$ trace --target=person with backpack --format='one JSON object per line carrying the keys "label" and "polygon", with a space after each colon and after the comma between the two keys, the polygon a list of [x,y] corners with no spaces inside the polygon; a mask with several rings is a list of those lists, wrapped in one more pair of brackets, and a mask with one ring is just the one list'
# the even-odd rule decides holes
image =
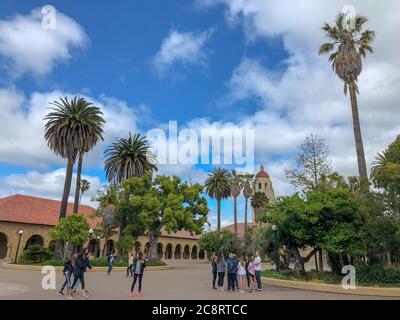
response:
{"label": "person with backpack", "polygon": [[138,256],[135,261],[133,265],[134,275],[133,283],[132,284],[130,293],[130,297],[134,297],[134,288],[137,281],[138,279],[138,296],[142,298],[142,291],[141,293],[142,287],[142,281],[144,270],[145,266],[146,268],[146,263],[142,252],[139,252]]}
{"label": "person with backpack", "polygon": [[67,289],[67,293],[69,297],[73,297],[71,295],[71,279],[74,269],[74,263],[75,257],[74,259],[74,254],[71,254],[69,260],[68,260],[64,263],[63,274],[65,278],[65,280],[59,292],[59,295],[63,296],[63,292],[66,286]]}
{"label": "person with backpack", "polygon": [[107,256],[107,263],[108,265],[107,276],[111,276],[111,273],[113,269],[113,263],[115,259],[115,251],[111,251],[113,252]]}
{"label": "person with backpack", "polygon": [[212,287],[213,289],[217,289],[216,286],[215,287],[218,272],[217,269],[217,257],[218,259],[217,255],[214,255],[214,256],[212,260],[212,275],[213,273]]}
{"label": "person with backpack", "polygon": [[235,291],[235,287],[237,272],[237,266],[238,262],[237,260],[231,252],[229,255],[229,257],[226,261],[228,281],[228,292],[232,287],[232,291]]}
{"label": "person with backpack", "polygon": [[87,251],[85,250],[84,252],[80,252],[77,256],[75,260],[74,269],[74,281],[72,285],[73,290],[72,290],[71,294],[76,292],[77,284],[78,286],[78,281],[80,281],[82,290],[83,290],[83,296],[87,298],[88,296],[88,290],[86,290],[85,285],[84,273],[87,271],[87,268],[92,269],[92,267],[89,261]]}
{"label": "person with backpack", "polygon": [[218,286],[217,290],[219,291],[223,291],[224,289],[224,279],[226,267],[223,254],[221,253],[219,253],[217,258],[216,261],[218,277]]}

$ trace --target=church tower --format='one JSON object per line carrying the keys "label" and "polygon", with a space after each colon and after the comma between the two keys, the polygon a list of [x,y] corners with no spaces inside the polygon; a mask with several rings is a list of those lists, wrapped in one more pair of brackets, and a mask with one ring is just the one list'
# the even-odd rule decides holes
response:
{"label": "church tower", "polygon": [[[272,184],[272,182],[268,173],[264,170],[264,166],[262,164],[260,167],[260,171],[257,173],[253,182],[253,195],[257,192],[261,192],[265,194],[271,204],[275,202],[275,197],[274,190]],[[258,215],[258,214],[254,208],[252,206],[252,222],[255,222],[256,215]]]}

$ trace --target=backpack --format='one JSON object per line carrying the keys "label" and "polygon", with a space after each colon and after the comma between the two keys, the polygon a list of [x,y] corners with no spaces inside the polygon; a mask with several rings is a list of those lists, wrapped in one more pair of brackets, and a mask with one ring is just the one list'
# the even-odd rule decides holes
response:
{"label": "backpack", "polygon": [[233,262],[230,258],[228,261],[227,259],[227,270],[229,274],[231,272],[234,271],[234,267]]}

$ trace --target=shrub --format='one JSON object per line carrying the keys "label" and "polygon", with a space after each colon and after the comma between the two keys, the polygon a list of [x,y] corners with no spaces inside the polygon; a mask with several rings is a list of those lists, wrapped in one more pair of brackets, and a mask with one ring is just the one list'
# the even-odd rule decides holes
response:
{"label": "shrub", "polygon": [[42,246],[38,245],[31,245],[23,252],[19,258],[18,263],[23,264],[38,264],[42,262],[51,258],[52,254],[48,249],[44,249]]}
{"label": "shrub", "polygon": [[365,265],[360,265],[356,267],[356,282],[359,284],[374,285],[372,286],[381,285],[393,285],[400,286],[400,270],[390,269],[387,268],[383,265],[375,265],[371,266]]}

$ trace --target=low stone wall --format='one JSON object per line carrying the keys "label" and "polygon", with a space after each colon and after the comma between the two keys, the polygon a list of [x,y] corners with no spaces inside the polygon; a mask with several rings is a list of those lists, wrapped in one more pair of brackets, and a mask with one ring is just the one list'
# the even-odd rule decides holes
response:
{"label": "low stone wall", "polygon": [[343,289],[341,285],[326,284],[316,283],[297,281],[285,280],[262,277],[263,284],[282,287],[305,290],[317,291],[344,294],[362,295],[369,296],[394,297],[400,297],[400,288],[389,287],[391,288],[377,287],[371,287],[357,286],[356,289]]}

